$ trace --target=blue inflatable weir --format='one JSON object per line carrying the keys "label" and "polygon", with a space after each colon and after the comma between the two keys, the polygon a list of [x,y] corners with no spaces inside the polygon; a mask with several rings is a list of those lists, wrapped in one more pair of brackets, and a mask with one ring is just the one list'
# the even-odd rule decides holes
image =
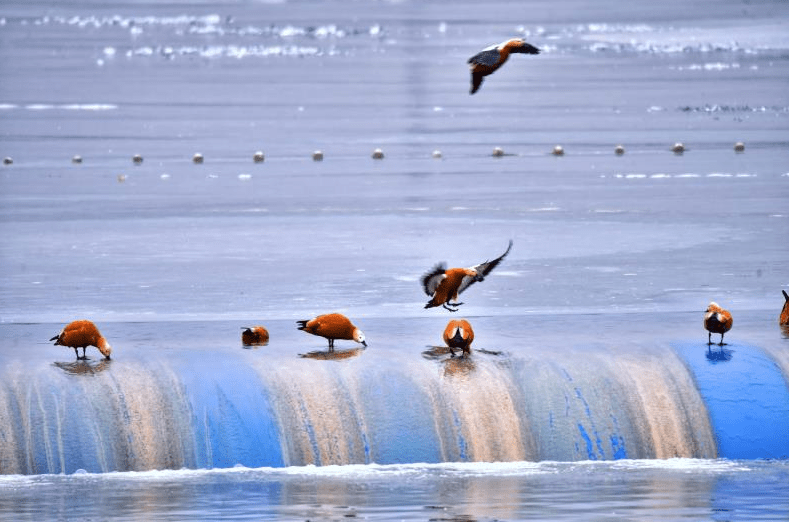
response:
{"label": "blue inflatable weir", "polygon": [[786,378],[773,360],[756,347],[742,344],[729,344],[722,347],[715,344],[707,348],[704,343],[683,343],[674,345],[692,372],[700,393],[707,408],[717,443],[719,457],[733,459],[746,459],[767,458],[784,459],[789,458],[789,389]]}
{"label": "blue inflatable weir", "polygon": [[272,349],[253,351],[229,348],[152,350],[141,357],[55,363],[33,359],[15,359],[0,370],[0,474],[72,473],[80,468],[92,472],[185,468],[272,467],[345,464],[435,462],[569,461],[687,457],[744,459],[785,458],[789,455],[789,385],[772,359],[757,347],[735,344],[710,351],[700,343],[653,346],[648,339],[641,344],[627,343],[556,348],[514,347],[508,352],[475,352],[470,359],[423,356],[413,348],[398,350],[371,349],[345,353],[343,360],[311,359]]}

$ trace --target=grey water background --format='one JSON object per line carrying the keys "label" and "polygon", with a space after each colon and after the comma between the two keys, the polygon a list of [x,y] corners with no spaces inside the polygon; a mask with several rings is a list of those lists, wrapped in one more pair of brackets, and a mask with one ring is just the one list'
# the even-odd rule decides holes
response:
{"label": "grey water background", "polygon": [[[398,2],[118,2],[114,3],[4,2],[0,9],[0,154],[14,161],[0,167],[0,353],[7,396],[39,378],[58,383],[65,373],[51,363],[72,363],[71,352],[43,344],[69,320],[85,317],[96,321],[115,348],[110,374],[127,365],[195,357],[212,364],[278,365],[324,344],[295,330],[294,321],[337,309],[352,317],[368,336],[363,368],[406,367],[428,345],[438,343],[449,313],[426,309],[418,278],[437,261],[466,267],[499,255],[513,238],[513,252],[488,279],[463,293],[462,314],[476,326],[478,347],[504,351],[514,360],[552,360],[555,353],[701,353],[694,372],[714,371],[724,383],[728,366],[708,364],[701,310],[714,299],[734,313],[733,363],[755,345],[786,376],[787,338],[776,325],[786,281],[789,163],[789,64],[789,9],[784,2],[487,2]],[[343,518],[347,515],[384,519],[785,519],[788,510],[785,461],[728,460],[706,459],[582,463],[456,464],[256,468],[108,473],[18,474],[0,479],[2,516],[8,520],[68,517],[167,518]],[[466,59],[480,49],[516,35],[543,49],[541,56],[516,56],[469,97]],[[270,347],[241,351],[238,327],[264,323],[272,332]],[[669,150],[678,140],[688,148],[681,156]],[[377,146],[387,155],[381,162],[369,158]],[[557,143],[566,149],[562,158],[549,154]],[[265,163],[252,163],[258,149],[266,154]],[[310,158],[318,148],[326,155],[321,163]],[[197,151],[206,158],[199,166],[190,160]],[[493,147],[503,147],[505,157],[491,157]],[[742,155],[733,151],[736,140],[746,144]]]}

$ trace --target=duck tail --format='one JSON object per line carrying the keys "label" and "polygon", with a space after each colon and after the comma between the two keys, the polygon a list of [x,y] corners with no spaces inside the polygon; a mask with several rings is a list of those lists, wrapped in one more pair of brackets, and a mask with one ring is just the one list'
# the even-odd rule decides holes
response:
{"label": "duck tail", "polygon": [[308,320],[300,320],[295,322],[299,325],[297,329],[301,330],[305,330],[308,322]]}

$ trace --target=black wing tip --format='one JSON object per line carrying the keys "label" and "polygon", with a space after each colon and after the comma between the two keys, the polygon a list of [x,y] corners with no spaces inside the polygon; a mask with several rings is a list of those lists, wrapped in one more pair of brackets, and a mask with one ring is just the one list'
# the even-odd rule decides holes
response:
{"label": "black wing tip", "polygon": [[434,275],[442,273],[446,271],[447,266],[445,262],[440,262],[435,265],[421,277],[423,283],[425,283],[428,279]]}
{"label": "black wing tip", "polygon": [[524,41],[523,40],[523,44],[520,48],[520,52],[528,54],[540,54],[541,50],[535,46]]}
{"label": "black wing tip", "polygon": [[478,73],[472,72],[471,75],[471,82],[470,93],[472,95],[478,91],[483,81],[484,76]]}
{"label": "black wing tip", "polygon": [[420,281],[424,291],[425,291],[426,295],[430,296],[433,295],[429,292],[428,285],[429,280],[434,276],[445,273],[447,264],[444,262],[440,262],[422,276]]}
{"label": "black wing tip", "polygon": [[784,290],[782,290],[783,295],[788,302],[789,300],[789,294]]}
{"label": "black wing tip", "polygon": [[299,331],[300,330],[304,329],[309,321],[307,320],[297,320],[296,322],[298,326]]}

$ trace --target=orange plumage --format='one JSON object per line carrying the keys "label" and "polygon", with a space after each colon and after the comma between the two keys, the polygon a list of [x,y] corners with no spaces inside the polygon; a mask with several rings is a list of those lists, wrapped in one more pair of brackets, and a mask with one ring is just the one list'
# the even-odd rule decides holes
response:
{"label": "orange plumage", "polygon": [[[59,334],[50,339],[50,341],[55,341],[54,345],[60,345],[70,347],[74,349],[78,359],[86,359],[85,352],[87,346],[94,346],[104,355],[106,359],[110,359],[111,350],[111,346],[101,334],[95,324],[88,320],[78,320],[67,324]],[[83,348],[83,356],[79,357],[78,348]]]}
{"label": "orange plumage", "polygon": [[318,316],[312,320],[297,321],[298,329],[317,336],[321,336],[327,338],[329,343],[329,351],[334,351],[334,342],[336,339],[345,340],[352,340],[367,346],[363,332],[358,328],[344,315],[337,313],[332,313]]}
{"label": "orange plumage", "polygon": [[779,324],[783,326],[789,326],[789,295],[786,291],[782,290],[783,295],[785,299],[785,302],[779,318]]}
{"label": "orange plumage", "polygon": [[711,302],[706,310],[703,323],[705,328],[708,332],[708,345],[712,345],[711,337],[712,333],[719,333],[721,336],[719,346],[724,346],[723,340],[724,334],[730,330],[733,324],[733,320],[730,313],[722,308],[716,302]]}
{"label": "orange plumage", "polygon": [[521,39],[511,39],[500,44],[491,46],[471,57],[468,61],[470,65],[472,87],[469,94],[474,94],[480,87],[484,77],[491,74],[501,67],[507,60],[511,53],[539,54],[540,50]]}
{"label": "orange plumage", "polygon": [[510,240],[507,250],[499,257],[491,261],[487,261],[469,268],[451,268],[447,269],[445,263],[440,263],[422,277],[421,281],[424,291],[431,298],[425,306],[427,308],[441,306],[454,313],[462,303],[457,302],[458,295],[475,282],[481,282],[504,258],[509,252],[512,246],[512,241]]}
{"label": "orange plumage", "polygon": [[474,339],[474,332],[469,322],[463,319],[457,320],[450,320],[445,329],[443,335],[444,341],[450,349],[451,355],[455,355],[454,348],[462,349],[463,357],[466,357],[471,351],[470,347]]}
{"label": "orange plumage", "polygon": [[264,345],[268,343],[269,339],[269,332],[262,326],[255,326],[253,327],[244,327],[242,334],[242,343],[247,346],[258,345]]}

